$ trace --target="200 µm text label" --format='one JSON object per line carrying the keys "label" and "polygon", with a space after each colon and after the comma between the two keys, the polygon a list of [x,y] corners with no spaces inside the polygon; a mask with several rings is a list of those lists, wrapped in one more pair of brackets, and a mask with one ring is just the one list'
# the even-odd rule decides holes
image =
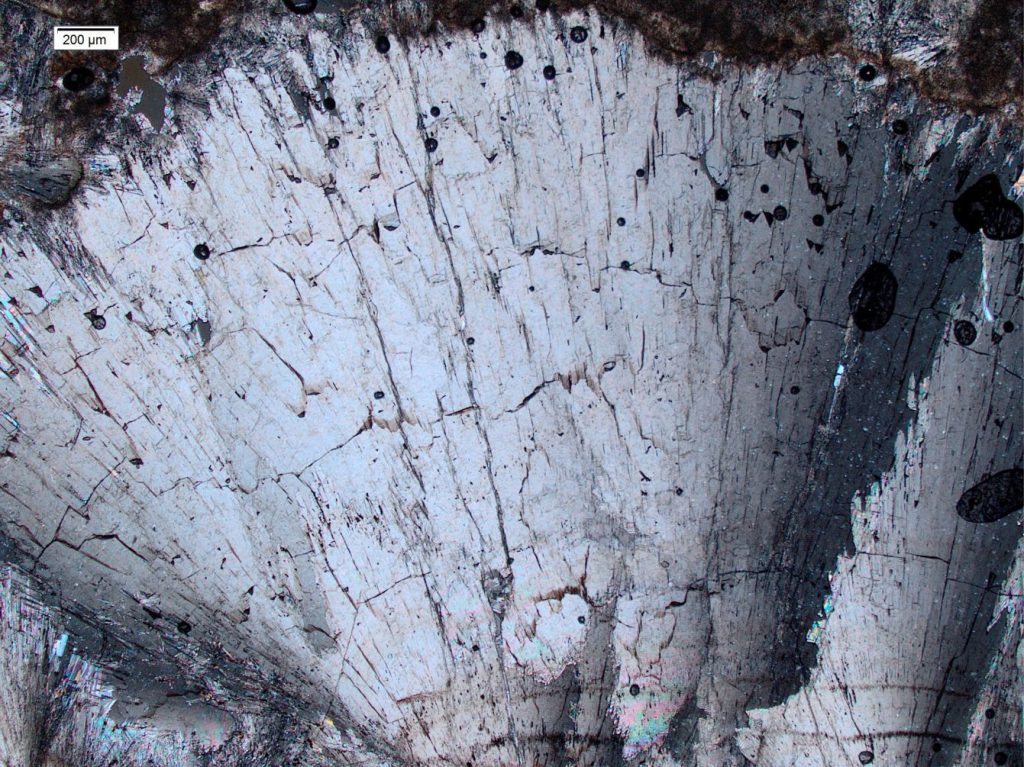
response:
{"label": "200 \u00b5m text label", "polygon": [[108,27],[54,27],[54,50],[119,50],[119,27],[115,26]]}

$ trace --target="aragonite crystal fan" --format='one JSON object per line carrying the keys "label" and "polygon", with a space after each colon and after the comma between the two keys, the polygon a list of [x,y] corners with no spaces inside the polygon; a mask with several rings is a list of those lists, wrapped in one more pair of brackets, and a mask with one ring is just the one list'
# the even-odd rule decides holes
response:
{"label": "aragonite crystal fan", "polygon": [[[1022,740],[1021,305],[1019,62],[997,58],[1020,13],[986,2],[871,11],[860,2],[778,8],[756,36],[730,2],[692,17],[677,3],[460,10],[454,3],[366,9],[347,2],[221,3],[32,3],[5,6],[0,94],[3,374],[0,380],[0,546],[6,565],[0,603],[0,764],[28,765],[503,765],[1020,765]],[[51,52],[52,25],[122,21],[122,52]]]}

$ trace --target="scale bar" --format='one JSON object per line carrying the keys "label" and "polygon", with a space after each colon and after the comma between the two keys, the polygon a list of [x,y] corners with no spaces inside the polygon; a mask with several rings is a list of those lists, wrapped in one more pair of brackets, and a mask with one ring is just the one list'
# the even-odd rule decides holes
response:
{"label": "scale bar", "polygon": [[119,26],[109,26],[107,27],[54,27],[54,50],[119,50]]}

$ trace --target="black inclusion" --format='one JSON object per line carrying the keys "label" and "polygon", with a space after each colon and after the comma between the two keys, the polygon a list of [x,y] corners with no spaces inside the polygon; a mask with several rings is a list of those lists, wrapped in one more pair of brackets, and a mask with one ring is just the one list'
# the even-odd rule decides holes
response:
{"label": "black inclusion", "polygon": [[863,765],[871,764],[874,760],[874,753],[869,750],[864,750],[859,753],[858,757],[858,761]]}
{"label": "black inclusion", "polygon": [[793,385],[795,386],[791,386],[790,391],[791,394],[795,395],[799,394],[801,390],[799,386]]}
{"label": "black inclusion", "polygon": [[376,38],[375,47],[380,54],[387,54],[391,46],[389,38],[385,35],[381,35]]}
{"label": "black inclusion", "polygon": [[646,173],[644,169],[640,168],[636,170],[636,177],[641,178],[645,177]]}
{"label": "black inclusion", "polygon": [[620,267],[624,270],[626,270],[630,269],[631,265],[631,264],[628,260],[624,260],[620,263]]}
{"label": "black inclusion", "polygon": [[379,390],[378,390],[373,393],[374,399],[378,400],[383,399],[385,395],[383,391]]}
{"label": "black inclusion", "polygon": [[760,187],[760,191],[763,193],[767,193],[771,190],[770,189],[769,185],[763,183]]}
{"label": "black inclusion", "polygon": [[95,314],[90,315],[90,321],[93,328],[97,330],[103,330],[106,326],[106,322],[105,318],[101,315]]}
{"label": "black inclusion", "polygon": [[626,220],[622,217],[618,217],[616,221],[617,225],[621,227],[626,225]]}
{"label": "black inclusion", "polygon": [[954,324],[954,336],[957,342],[963,346],[970,346],[977,339],[977,331],[974,325],[970,322],[966,320],[957,320]]}
{"label": "black inclusion", "polygon": [[543,75],[546,80],[554,80],[556,76],[556,68],[552,65],[546,65],[543,69]]}
{"label": "black inclusion", "polygon": [[441,112],[440,108],[436,106],[432,106],[429,111],[431,115],[431,116],[435,117],[439,116]]}
{"label": "black inclusion", "polygon": [[864,64],[859,70],[859,75],[860,79],[866,82],[872,81],[877,76],[877,70],[872,64]]}
{"label": "black inclusion", "polygon": [[586,41],[588,37],[588,30],[581,26],[574,26],[570,31],[570,39],[576,43],[582,43]]}
{"label": "black inclusion", "polygon": [[512,50],[507,52],[504,59],[506,67],[511,70],[515,70],[521,67],[524,62],[522,55],[516,51]]}
{"label": "black inclusion", "polygon": [[327,147],[329,149],[336,149],[340,144],[339,139],[335,137],[328,138]]}
{"label": "black inclusion", "polygon": [[812,218],[812,223],[816,226],[823,226],[824,222],[824,217],[820,214],[815,214]]}
{"label": "black inclusion", "polygon": [[971,233],[981,230],[988,239],[999,240],[1015,239],[1024,233],[1024,214],[1018,204],[1004,196],[998,177],[993,174],[988,174],[980,179],[960,195],[953,205],[953,213],[958,224]]}
{"label": "black inclusion", "polygon": [[210,248],[204,243],[200,243],[195,246],[193,250],[194,257],[200,260],[207,260],[210,255]]}
{"label": "black inclusion", "polygon": [[715,199],[722,202],[729,200],[729,193],[727,189],[723,188],[719,188],[715,190]]}
{"label": "black inclusion", "polygon": [[425,148],[428,153],[431,153],[437,150],[438,146],[438,143],[436,139],[432,137],[428,137],[424,142]]}
{"label": "black inclusion", "polygon": [[62,84],[65,89],[72,92],[79,92],[88,88],[95,80],[95,75],[88,67],[79,66],[71,69],[62,77]]}
{"label": "black inclusion", "polygon": [[311,13],[317,8],[317,0],[283,0],[285,7],[291,12],[302,15]]}
{"label": "black inclusion", "polygon": [[538,11],[543,12],[549,10],[550,6],[550,0],[536,0],[535,6]]}
{"label": "black inclusion", "polygon": [[1017,239],[1024,231],[1024,214],[1018,203],[1005,199],[988,212],[982,230],[985,236],[993,240],[1002,240]]}
{"label": "black inclusion", "polygon": [[630,686],[629,691],[631,695],[635,697],[640,693],[640,686],[634,683]]}
{"label": "black inclusion", "polygon": [[179,633],[187,635],[192,630],[192,626],[188,621],[184,620],[180,620],[177,625],[177,629]]}
{"label": "black inclusion", "polygon": [[788,212],[786,208],[781,205],[777,205],[772,212],[775,219],[779,221],[785,220],[788,216]]}
{"label": "black inclusion", "polygon": [[510,15],[514,18],[521,18],[523,15],[523,11],[520,5],[513,5],[510,9]]}
{"label": "black inclusion", "polygon": [[1021,509],[1024,504],[1024,471],[1019,466],[988,476],[964,492],[956,504],[956,511],[965,520],[975,523],[988,523],[996,521]]}
{"label": "black inclusion", "polygon": [[887,265],[874,261],[865,271],[855,283],[849,295],[849,305],[854,322],[859,329],[868,332],[877,331],[886,325],[893,314],[898,288],[897,280]]}
{"label": "black inclusion", "polygon": [[897,119],[892,122],[891,127],[892,132],[897,135],[906,135],[909,131],[909,125],[904,119]]}
{"label": "black inclusion", "polygon": [[328,96],[323,99],[323,106],[327,111],[331,111],[335,110],[336,106],[336,102],[334,98],[330,96]]}
{"label": "black inclusion", "polygon": [[1012,333],[1015,329],[1015,324],[1011,321],[1008,320],[1003,323],[1003,329],[1004,333]]}
{"label": "black inclusion", "polygon": [[486,23],[481,17],[471,23],[471,29],[474,33],[479,34],[483,32],[486,27]]}

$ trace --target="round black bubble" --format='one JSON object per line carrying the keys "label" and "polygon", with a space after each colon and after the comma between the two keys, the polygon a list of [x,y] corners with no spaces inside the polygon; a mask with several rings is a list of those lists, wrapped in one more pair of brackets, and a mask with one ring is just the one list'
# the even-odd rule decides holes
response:
{"label": "round black bubble", "polygon": [[543,69],[543,75],[546,80],[554,80],[556,76],[556,68],[552,65],[546,65]]}
{"label": "round black bubble", "polygon": [[438,143],[436,139],[432,137],[428,137],[424,142],[425,149],[429,153],[436,151],[438,147]]}
{"label": "round black bubble", "polygon": [[106,326],[106,320],[102,315],[94,314],[90,316],[90,322],[93,328],[97,330],[103,330]]}
{"label": "round black bubble", "polygon": [[774,209],[772,213],[775,219],[779,221],[784,221],[788,216],[788,212],[786,208],[781,205],[777,205]]}
{"label": "round black bubble", "polygon": [[977,330],[973,324],[966,320],[957,320],[954,324],[954,336],[957,342],[963,346],[970,346],[977,339]]}
{"label": "round black bubble", "polygon": [[616,221],[617,225],[621,227],[626,225],[626,221],[623,217],[619,217]]}
{"label": "round black bubble", "polygon": [[771,190],[770,189],[769,185],[763,183],[760,187],[760,191],[763,193],[767,193]]}
{"label": "round black bubble", "polygon": [[588,37],[588,30],[581,26],[574,26],[570,31],[570,39],[576,43],[582,43],[586,41]]}
{"label": "round black bubble", "polygon": [[471,29],[474,33],[479,34],[483,32],[486,27],[486,22],[482,19],[478,18],[471,23]]}
{"label": "round black bubble", "polygon": [[1003,323],[1003,329],[1004,333],[1012,333],[1015,329],[1015,324],[1011,321],[1008,320]]}
{"label": "round black bubble", "polygon": [[429,111],[431,116],[435,117],[439,116],[441,112],[440,108],[436,106],[432,106]]}
{"label": "round black bubble", "polygon": [[896,135],[906,135],[909,131],[909,125],[904,119],[897,119],[892,122],[891,127],[892,132]]}
{"label": "round black bubble", "polygon": [[874,753],[869,750],[862,750],[858,755],[858,761],[863,765],[871,764],[874,760]]}
{"label": "round black bubble", "polygon": [[71,69],[62,78],[62,86],[67,90],[73,92],[79,92],[88,88],[95,80],[95,76],[92,70],[83,66],[79,66]]}
{"label": "round black bubble", "polygon": [[379,390],[376,390],[373,395],[374,399],[378,400],[383,399],[385,395],[383,391]]}
{"label": "round black bubble", "polygon": [[522,55],[516,51],[508,51],[505,55],[505,64],[508,69],[513,70],[520,68],[524,62]]}
{"label": "round black bubble", "polygon": [[715,190],[714,196],[716,200],[723,202],[729,200],[729,193],[727,189],[723,188],[719,188]]}
{"label": "round black bubble", "polygon": [[855,283],[849,295],[849,305],[855,325],[860,329],[867,332],[877,331],[886,325],[893,314],[898,288],[897,280],[887,265],[874,261],[865,271]]}
{"label": "round black bubble", "polygon": [[630,686],[629,691],[631,695],[635,697],[640,693],[640,686],[634,683]]}
{"label": "round black bubble", "polygon": [[940,752],[942,750],[942,746],[941,742],[937,741],[935,741],[932,745],[932,751],[936,753]]}
{"label": "round black bubble", "polygon": [[387,54],[391,46],[389,38],[385,35],[379,35],[375,42],[375,47],[378,52],[382,54]]}
{"label": "round black bubble", "polygon": [[624,270],[626,270],[630,269],[631,265],[631,264],[628,260],[624,260],[620,263],[620,267]]}
{"label": "round black bubble", "polygon": [[210,256],[210,248],[204,243],[200,243],[195,246],[193,250],[194,257],[200,260],[207,260]]}
{"label": "round black bubble", "polygon": [[812,223],[816,226],[823,226],[824,222],[824,217],[820,214],[815,214],[812,218]]}
{"label": "round black bubble", "polygon": [[985,478],[963,493],[956,505],[956,511],[965,520],[975,523],[988,523],[997,521],[1021,509],[1024,504],[1024,470],[1019,467],[998,472]]}
{"label": "round black bubble", "polygon": [[335,137],[328,138],[327,147],[329,149],[336,149],[340,144],[339,139]]}
{"label": "round black bubble", "polygon": [[640,178],[644,178],[646,174],[645,170],[641,168],[638,168],[635,173],[636,177]]}
{"label": "round black bubble", "polygon": [[676,496],[680,496],[684,493],[683,492],[682,488],[676,488],[674,492],[675,492]]}
{"label": "round black bubble", "polygon": [[179,633],[186,635],[192,630],[192,626],[188,621],[184,620],[180,620],[177,624],[177,629]]}
{"label": "round black bubble", "polygon": [[468,337],[466,341],[467,345],[471,346],[475,344],[475,338],[473,337]]}
{"label": "round black bubble", "polygon": [[336,102],[334,98],[330,96],[328,96],[323,99],[323,106],[327,111],[331,111],[335,110],[336,106]]}
{"label": "round black bubble", "polygon": [[795,385],[793,385],[790,389],[790,393],[794,395],[795,395],[799,394],[801,390],[799,386]]}
{"label": "round black bubble", "polygon": [[311,13],[317,8],[317,0],[283,0],[285,7],[291,12],[302,15]]}
{"label": "round black bubble", "polygon": [[995,710],[993,708],[989,708],[983,713],[987,719],[993,719],[996,714]]}
{"label": "round black bubble", "polygon": [[858,74],[861,80],[868,82],[873,80],[877,75],[877,70],[872,64],[864,64],[859,70]]}

